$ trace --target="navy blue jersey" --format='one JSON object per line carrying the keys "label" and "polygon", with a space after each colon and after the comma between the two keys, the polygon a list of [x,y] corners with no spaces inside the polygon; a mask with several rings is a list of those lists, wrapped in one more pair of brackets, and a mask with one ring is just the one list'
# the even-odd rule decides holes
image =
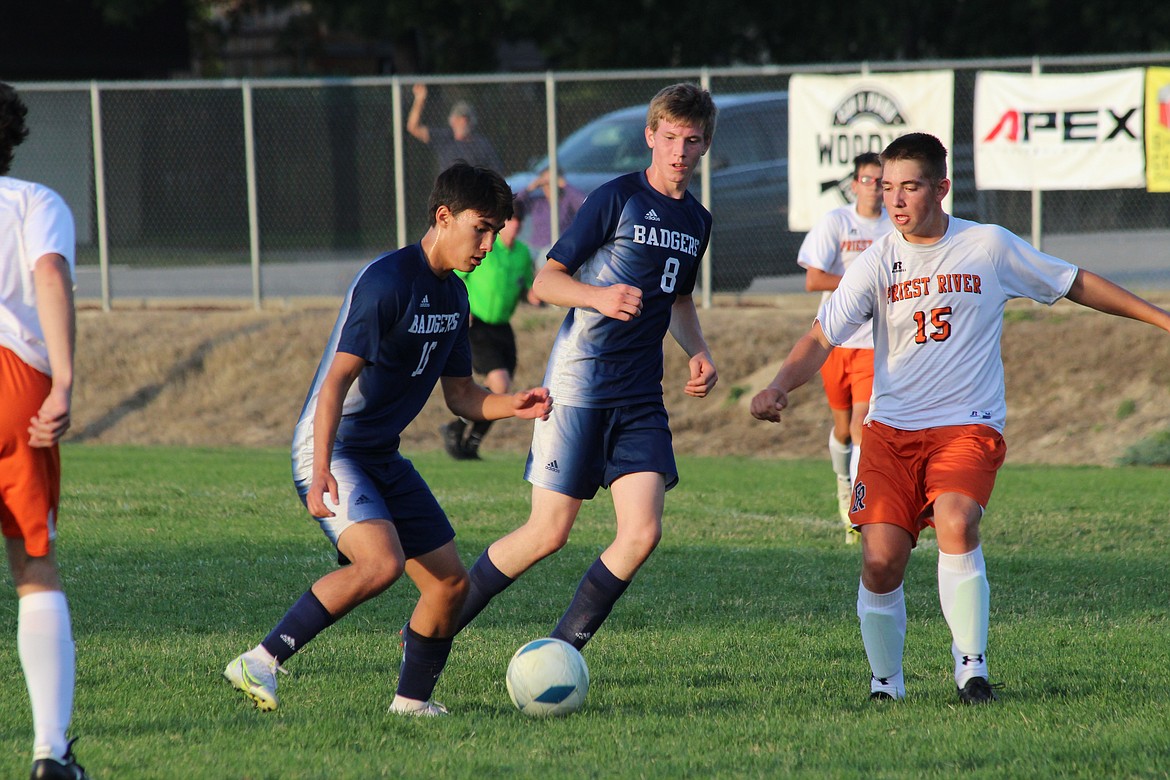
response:
{"label": "navy blue jersey", "polygon": [[606,408],[662,399],[663,339],[669,328],[672,307],[678,295],[692,294],[700,262],[707,246],[712,222],[711,215],[689,192],[676,201],[652,188],[642,171],[613,179],[590,194],[569,229],[549,252],[549,257],[561,263],[581,282],[598,286],[623,283],[642,289],[643,311],[628,323],[605,316],[590,308],[570,309],[555,339],[545,378],[555,403],[590,408]]}
{"label": "navy blue jersey", "polygon": [[397,452],[401,432],[423,408],[440,376],[471,376],[471,356],[468,338],[468,298],[464,282],[453,273],[440,280],[429,267],[420,245],[415,244],[379,257],[363,268],[350,286],[298,420],[293,439],[293,460],[312,458],[312,425],[321,385],[337,352],[355,355],[367,364],[347,393],[335,445],[353,451],[387,454]]}

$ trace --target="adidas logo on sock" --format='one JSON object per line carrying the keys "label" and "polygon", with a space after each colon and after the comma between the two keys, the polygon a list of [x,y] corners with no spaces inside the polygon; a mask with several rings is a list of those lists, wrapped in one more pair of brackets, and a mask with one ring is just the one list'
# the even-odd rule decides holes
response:
{"label": "adidas logo on sock", "polygon": [[419,305],[420,308],[426,307],[430,307],[429,296],[424,294],[424,296],[421,301]]}
{"label": "adidas logo on sock", "polygon": [[559,467],[555,459],[546,464],[545,469],[551,472],[555,473],[559,473]]}
{"label": "adidas logo on sock", "polygon": [[661,221],[655,210],[653,208],[644,215],[644,219],[651,221]]}
{"label": "adidas logo on sock", "polygon": [[295,651],[296,649],[296,640],[292,637],[286,634],[281,634],[280,637],[283,642],[291,649]]}
{"label": "adidas logo on sock", "polygon": [[364,494],[361,494],[354,502],[354,506],[361,505],[371,503],[371,499]]}

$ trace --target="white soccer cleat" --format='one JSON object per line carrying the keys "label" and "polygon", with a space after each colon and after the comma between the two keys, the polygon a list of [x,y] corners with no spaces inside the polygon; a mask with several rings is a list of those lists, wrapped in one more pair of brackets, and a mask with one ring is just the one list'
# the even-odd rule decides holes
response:
{"label": "white soccer cleat", "polygon": [[389,708],[390,713],[421,717],[434,717],[448,715],[448,710],[444,705],[433,701],[421,701],[396,695]]}
{"label": "white soccer cleat", "polygon": [[250,698],[261,711],[274,711],[279,703],[276,696],[276,671],[287,674],[275,659],[268,661],[249,652],[241,655],[228,664],[223,673],[224,677],[234,686]]}

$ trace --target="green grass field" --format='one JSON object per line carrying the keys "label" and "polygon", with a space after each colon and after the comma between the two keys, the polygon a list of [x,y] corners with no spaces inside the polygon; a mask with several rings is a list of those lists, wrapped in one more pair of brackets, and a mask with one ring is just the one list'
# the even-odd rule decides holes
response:
{"label": "green grass field", "polygon": [[[907,701],[893,705],[868,702],[868,671],[854,613],[860,550],[841,543],[828,462],[681,458],[682,484],[668,495],[665,539],[585,653],[593,681],[584,710],[566,719],[532,720],[515,712],[504,689],[504,669],[517,646],[552,629],[585,568],[612,537],[612,507],[607,494],[586,505],[567,548],[529,572],[459,637],[435,696],[453,712],[448,718],[419,720],[388,715],[400,656],[398,633],[417,595],[406,579],[332,627],[287,664],[278,711],[260,714],[219,676],[226,662],[258,641],[313,580],[333,565],[331,548],[296,500],[284,451],[66,446],[60,554],[73,614],[79,662],[74,733],[80,759],[96,778],[114,778],[643,777],[1170,777],[1170,682],[1166,526],[1170,511],[1170,470],[1005,467],[982,528],[992,586],[991,669],[1005,687],[994,707],[959,707],[951,679],[950,638],[936,601],[934,536],[926,534],[908,570]],[[482,463],[455,463],[436,451],[414,458],[455,523],[465,563],[527,515],[528,495],[520,457],[489,452]],[[26,777],[32,735],[15,645],[16,599],[10,587],[0,603],[11,638],[0,645],[0,664],[9,669],[0,698],[0,777]]]}

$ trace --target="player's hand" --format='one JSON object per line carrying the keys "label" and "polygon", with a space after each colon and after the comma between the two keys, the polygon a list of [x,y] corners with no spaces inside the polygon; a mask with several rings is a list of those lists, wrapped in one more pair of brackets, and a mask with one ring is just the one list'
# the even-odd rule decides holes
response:
{"label": "player's hand", "polygon": [[615,284],[605,287],[598,287],[593,307],[604,316],[623,321],[629,321],[641,314],[642,308],[642,292],[640,288],[624,284]]}
{"label": "player's hand", "polygon": [[51,390],[38,411],[37,415],[31,419],[28,430],[30,446],[39,448],[50,447],[59,442],[71,425],[71,401],[69,393]]}
{"label": "player's hand", "polygon": [[513,410],[517,418],[524,419],[536,419],[547,420],[552,406],[552,399],[548,388],[538,387],[514,393],[512,397]]}
{"label": "player's hand", "polygon": [[750,408],[752,416],[759,420],[774,422],[781,422],[781,412],[788,406],[788,398],[787,393],[772,387],[767,387],[754,396],[751,402]]}
{"label": "player's hand", "polygon": [[703,398],[713,389],[718,380],[717,371],[708,353],[698,353],[689,360],[690,378],[684,389],[685,394],[694,397]]}
{"label": "player's hand", "polygon": [[325,518],[335,517],[334,512],[328,508],[323,497],[328,494],[333,505],[338,507],[339,503],[338,486],[336,480],[330,471],[326,469],[322,472],[315,471],[306,497],[306,505],[312,517]]}
{"label": "player's hand", "polygon": [[428,93],[428,89],[425,83],[417,83],[412,86],[413,96],[415,100],[426,100]]}

